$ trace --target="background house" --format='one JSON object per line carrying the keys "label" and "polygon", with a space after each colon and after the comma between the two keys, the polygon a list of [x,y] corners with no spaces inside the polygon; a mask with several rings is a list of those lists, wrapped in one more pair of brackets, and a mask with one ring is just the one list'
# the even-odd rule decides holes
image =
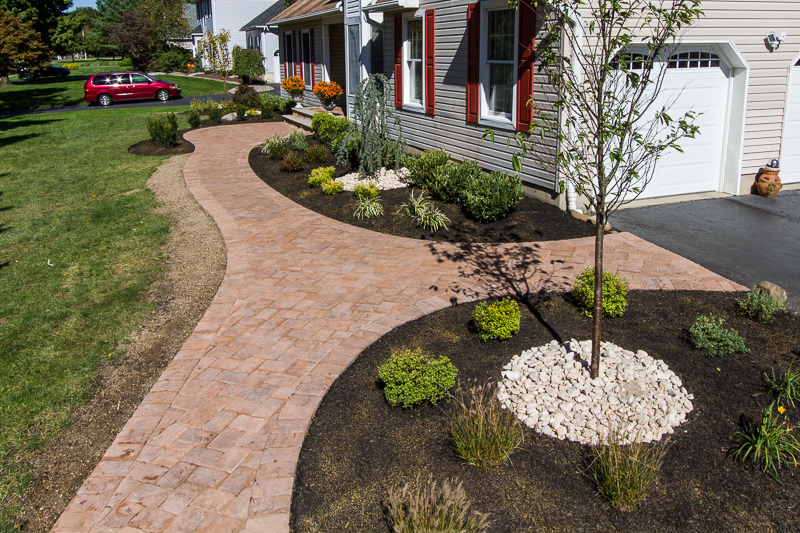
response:
{"label": "background house", "polygon": [[[505,0],[484,0],[474,3],[464,0],[299,0],[269,23],[281,38],[282,79],[295,73],[307,80],[308,89],[316,79],[335,79],[345,89],[348,108],[356,84],[370,73],[383,72],[392,82],[407,144],[420,149],[445,148],[455,159],[474,159],[485,169],[511,172],[511,150],[505,140],[528,128],[532,112],[524,104],[532,93],[537,107],[547,111],[548,95],[554,93],[544,77],[537,75],[534,61],[537,32],[541,30],[541,17],[523,0],[518,10],[510,10]],[[700,135],[682,142],[683,153],[668,153],[659,161],[654,178],[641,197],[650,198],[699,193],[747,194],[758,170],[771,159],[781,157],[783,184],[800,184],[800,4],[791,1],[761,2],[735,0],[703,3],[705,16],[689,29],[670,58],[666,58],[662,67],[668,70],[661,98],[674,100],[673,115],[691,110],[702,113],[699,119]],[[567,207],[556,176],[525,161],[521,178],[542,197]],[[495,145],[480,139],[490,126],[496,133]],[[553,151],[553,139],[537,140],[542,151]]]}

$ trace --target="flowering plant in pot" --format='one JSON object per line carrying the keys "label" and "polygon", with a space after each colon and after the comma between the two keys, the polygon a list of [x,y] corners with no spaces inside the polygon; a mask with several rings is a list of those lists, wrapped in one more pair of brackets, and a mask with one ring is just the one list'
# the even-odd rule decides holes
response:
{"label": "flowering plant in pot", "polygon": [[305,84],[301,77],[295,75],[285,79],[281,84],[282,88],[285,90],[293,97],[302,95],[305,87]]}
{"label": "flowering plant in pot", "polygon": [[329,82],[321,81],[314,86],[313,89],[314,94],[318,97],[328,111],[331,111],[335,105],[336,100],[343,94],[343,91],[339,84],[333,81]]}

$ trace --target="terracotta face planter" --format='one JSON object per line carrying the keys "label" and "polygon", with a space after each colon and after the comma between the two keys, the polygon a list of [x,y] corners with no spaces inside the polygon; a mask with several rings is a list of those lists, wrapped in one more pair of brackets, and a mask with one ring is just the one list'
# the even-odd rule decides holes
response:
{"label": "terracotta face planter", "polygon": [[779,169],[763,168],[757,176],[754,184],[756,191],[760,196],[771,198],[777,196],[782,187],[779,175]]}

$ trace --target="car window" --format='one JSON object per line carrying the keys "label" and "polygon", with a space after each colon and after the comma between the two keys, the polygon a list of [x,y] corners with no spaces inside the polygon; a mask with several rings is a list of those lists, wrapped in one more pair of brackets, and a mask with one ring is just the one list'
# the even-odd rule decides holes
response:
{"label": "car window", "polygon": [[112,76],[111,74],[111,79],[110,83],[113,84],[126,84],[130,83],[129,80],[129,75],[127,74],[113,74]]}
{"label": "car window", "polygon": [[132,83],[147,83],[150,81],[149,78],[143,75],[139,74],[131,74]]}
{"label": "car window", "polygon": [[110,84],[110,77],[108,76],[102,75],[104,76],[95,76],[92,80],[92,82],[95,86],[106,85]]}

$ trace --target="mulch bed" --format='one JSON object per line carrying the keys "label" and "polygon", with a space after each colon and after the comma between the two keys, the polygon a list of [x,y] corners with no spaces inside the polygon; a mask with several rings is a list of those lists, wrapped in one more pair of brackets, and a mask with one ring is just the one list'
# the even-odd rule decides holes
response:
{"label": "mulch bed", "polygon": [[[526,428],[525,441],[506,464],[486,471],[461,462],[453,453],[444,425],[449,403],[409,410],[388,407],[377,379],[378,367],[397,349],[419,347],[450,358],[459,370],[457,383],[499,381],[501,367],[522,350],[553,340],[590,339],[591,320],[579,314],[566,295],[547,295],[523,308],[521,333],[506,341],[481,342],[469,325],[474,304],[451,307],[399,327],[375,342],[336,380],[315,413],[301,451],[292,500],[292,530],[298,532],[327,531],[390,532],[382,510],[390,489],[432,475],[438,480],[457,478],[462,482],[474,509],[492,515],[490,531],[514,533],[540,531],[644,531],[800,531],[800,489],[796,468],[789,467],[781,476],[782,485],[761,473],[752,463],[735,463],[728,455],[738,442],[730,436],[743,428],[743,420],[759,418],[759,404],[768,404],[769,396],[752,396],[765,390],[761,374],[773,367],[783,371],[800,353],[800,317],[783,313],[770,325],[758,325],[739,314],[735,301],[741,294],[679,291],[671,292],[634,291],[629,294],[630,307],[623,317],[604,321],[604,340],[663,359],[679,375],[688,391],[696,395],[688,421],[676,429],[659,478],[647,500],[635,512],[623,513],[610,508],[582,472],[587,468],[587,447],[539,435]],[[724,316],[745,338],[752,352],[711,360],[689,346],[685,334],[697,316],[710,312]],[[787,407],[786,418],[793,423],[800,423],[799,408]]]}
{"label": "mulch bed", "polygon": [[[348,191],[332,196],[324,195],[320,188],[309,188],[307,181],[312,169],[324,166],[337,166],[335,177],[340,177],[352,171],[350,165],[339,166],[328,145],[328,159],[323,163],[306,164],[302,171],[287,173],[279,169],[280,161],[271,159],[262,153],[260,147],[254,148],[249,157],[250,166],[262,181],[293,201],[320,214],[339,221],[374,231],[410,238],[448,242],[534,242],[592,236],[594,232],[593,226],[572,217],[557,207],[526,196],[519,203],[514,211],[505,219],[486,224],[476,222],[466,217],[459,205],[438,201],[433,202],[450,220],[447,230],[441,229],[433,233],[418,227],[411,217],[395,214],[401,203],[408,202],[412,190],[417,197],[421,191],[415,188],[409,188],[381,191],[384,216],[368,219],[358,219],[353,216],[354,196]],[[307,138],[310,145],[321,144],[309,134]]]}

